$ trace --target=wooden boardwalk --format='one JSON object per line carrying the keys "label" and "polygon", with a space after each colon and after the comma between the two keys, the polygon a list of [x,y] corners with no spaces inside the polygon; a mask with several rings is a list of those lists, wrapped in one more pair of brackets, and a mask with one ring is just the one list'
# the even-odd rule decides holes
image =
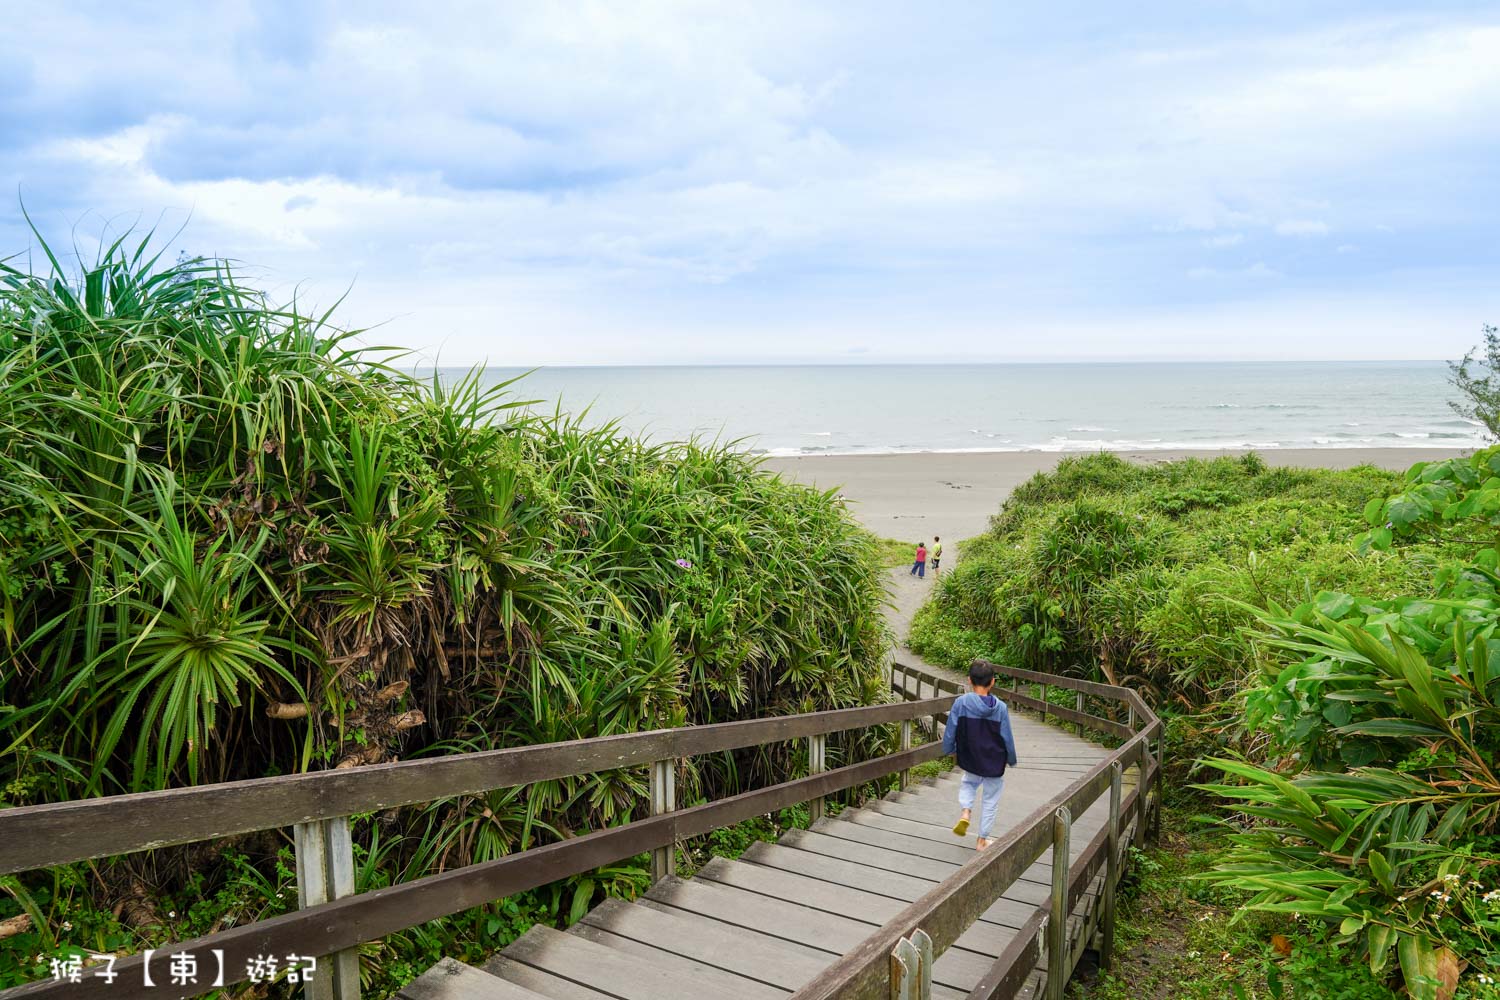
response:
{"label": "wooden boardwalk", "polygon": [[[795,991],[974,856],[974,835],[955,837],[957,772],[951,772],[786,835],[777,844],[757,843],[738,860],[714,859],[690,879],[667,877],[637,901],[607,900],[565,933],[538,925],[479,968],[445,959],[399,993],[406,1000],[672,1000],[777,998]],[[1015,711],[1012,716],[1020,766],[1009,771],[993,836],[1000,836],[1109,754],[1102,746]],[[1027,919],[1047,904],[1052,878],[1050,855],[1045,854],[934,964],[933,997],[948,1000],[966,997]],[[1075,821],[1070,846],[1074,860],[1109,819],[1106,796]],[[1074,911],[1069,934],[1071,969],[1092,931],[1096,893],[1089,893]],[[1035,995],[1043,974],[1037,971],[1019,996]]]}

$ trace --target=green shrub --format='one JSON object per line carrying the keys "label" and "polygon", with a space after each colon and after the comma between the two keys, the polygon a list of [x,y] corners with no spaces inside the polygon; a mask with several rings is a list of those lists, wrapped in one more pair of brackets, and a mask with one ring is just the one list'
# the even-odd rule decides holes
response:
{"label": "green shrub", "polygon": [[[479,371],[453,381],[415,380],[325,316],[275,306],[214,260],[159,267],[148,248],[116,244],[78,278],[0,267],[0,785],[6,805],[260,776],[882,701],[883,579],[873,543],[833,496],[780,481],[740,451],[693,443],[648,445],[609,429],[522,414],[514,385],[488,386]],[[489,858],[634,815],[643,808],[645,775],[635,768],[462,797],[355,823],[356,839],[371,858],[360,889]],[[122,908],[111,933],[138,947],[173,929],[159,916],[198,870],[210,895],[235,874],[218,855],[176,851],[101,862],[67,907]],[[699,759],[679,777],[683,797],[724,795],[794,769],[803,750],[787,745]],[[519,920],[568,913],[594,895],[635,885],[630,866],[573,881],[569,903],[544,895],[487,907],[473,922],[487,942]],[[49,949],[84,943],[58,932],[60,896],[43,873],[4,883],[1,918],[47,887],[38,942]],[[846,760],[875,749],[887,735],[874,731],[830,742],[829,757]],[[253,838],[242,847],[263,874],[275,871],[276,847]],[[396,938],[380,948],[431,948],[430,929]]]}
{"label": "green shrub", "polygon": [[1021,666],[1145,685],[1161,703],[1192,710],[1229,699],[1255,670],[1254,646],[1242,630],[1254,624],[1253,607],[1297,605],[1322,589],[1354,588],[1385,597],[1422,585],[1421,559],[1362,555],[1348,543],[1364,527],[1360,512],[1370,498],[1390,490],[1399,477],[1368,466],[1342,471],[1277,469],[1252,456],[1139,465],[1104,454],[1064,458],[1053,473],[1040,473],[1010,496],[986,535],[972,543],[914,622],[910,642],[918,652],[954,666],[986,651]]}

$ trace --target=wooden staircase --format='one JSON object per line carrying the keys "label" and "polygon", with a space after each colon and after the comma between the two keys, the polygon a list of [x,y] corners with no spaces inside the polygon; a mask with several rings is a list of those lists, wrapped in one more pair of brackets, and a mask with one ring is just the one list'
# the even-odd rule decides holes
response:
{"label": "wooden staircase", "polygon": [[[404,1000],[505,1000],[525,998],[560,1000],[697,1000],[701,998],[779,998],[794,992],[974,857],[974,835],[954,836],[958,772],[951,772],[786,834],[776,843],[756,843],[739,860],[713,859],[691,878],[667,877],[637,901],[607,900],[565,933],[537,925],[480,968],[444,960],[402,991]],[[1012,719],[1021,765],[1009,771],[994,835],[1000,835],[1109,755],[1105,748],[1018,712]],[[1043,856],[934,963],[933,997],[960,1000],[976,987],[1005,946],[1051,895],[1051,857]],[[1081,952],[1097,919],[1098,885],[1075,908],[1070,925],[1070,951]],[[1072,859],[1108,821],[1108,803],[1101,799],[1073,822]],[[1039,968],[1017,996],[1035,996],[1045,975]]]}

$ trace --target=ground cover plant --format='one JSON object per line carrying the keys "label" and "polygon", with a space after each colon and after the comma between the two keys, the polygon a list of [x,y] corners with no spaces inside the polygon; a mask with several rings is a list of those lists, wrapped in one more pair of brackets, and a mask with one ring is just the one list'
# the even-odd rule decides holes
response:
{"label": "ground cover plant", "polygon": [[[1146,688],[1169,711],[1168,770],[1224,805],[1213,836],[1181,866],[1238,913],[1225,960],[1262,966],[1264,982],[1241,984],[1250,996],[1322,996],[1336,979],[1360,996],[1405,995],[1426,1000],[1494,996],[1500,959],[1500,863],[1496,840],[1500,795],[1495,768],[1500,651],[1492,636],[1500,616],[1500,448],[1460,459],[1416,465],[1404,478],[1369,468],[1340,472],[1269,469],[1256,457],[1138,467],[1104,455],[1068,460],[1017,492],[916,619],[910,643],[921,652],[956,664],[973,655],[1001,657],[1038,669],[1089,674]],[[1246,926],[1287,942],[1281,958],[1242,936]],[[1310,961],[1327,976],[1298,988],[1291,972]]]}
{"label": "ground cover plant", "polygon": [[[1348,542],[1365,526],[1361,513],[1368,500],[1393,488],[1400,477],[1371,467],[1335,471],[1270,468],[1257,456],[1138,465],[1106,453],[1064,458],[1053,472],[1039,474],[1012,493],[984,536],[966,542],[963,555],[915,619],[909,642],[918,653],[958,667],[978,655],[1039,669],[1141,686],[1164,708],[1195,709],[1233,696],[1254,667],[1253,644],[1240,630],[1255,620],[1251,608],[1271,601],[1294,606],[1324,589],[1392,595],[1418,587],[1427,577],[1414,558],[1360,555]],[[1437,553],[1442,541],[1425,546]]]}
{"label": "ground cover plant", "polygon": [[[75,275],[47,249],[38,269],[0,264],[0,798],[9,806],[882,701],[883,593],[877,548],[833,495],[784,483],[732,448],[635,441],[616,430],[522,412],[523,385],[490,386],[478,371],[456,380],[416,379],[326,315],[274,305],[220,261],[161,262],[147,241],[117,241]],[[277,913],[294,901],[285,837],[271,833],[0,880],[0,987],[46,975],[50,956],[131,949]],[[490,858],[641,813],[645,773],[630,769],[473,796],[355,820],[362,890]],[[504,943],[537,919],[566,922],[602,893],[637,891],[644,868],[629,862],[367,947],[364,970],[376,995],[404,982],[441,953],[470,957]],[[722,795],[805,767],[802,748],[790,745],[694,760],[677,777],[683,800]],[[833,760],[873,751],[886,733],[829,741]]]}

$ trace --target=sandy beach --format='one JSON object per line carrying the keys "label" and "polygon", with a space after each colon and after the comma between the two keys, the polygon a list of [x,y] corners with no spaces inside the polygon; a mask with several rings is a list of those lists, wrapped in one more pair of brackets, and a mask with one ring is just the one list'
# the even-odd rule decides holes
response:
{"label": "sandy beach", "polygon": [[[866,526],[882,537],[924,539],[936,534],[955,541],[980,534],[1009,492],[1039,471],[1051,469],[1064,455],[1057,452],[922,453],[780,457],[766,460],[766,466],[792,479],[825,489],[839,488],[852,501],[851,508]],[[1465,454],[1463,450],[1411,448],[1363,448],[1355,449],[1279,449],[1260,452],[1268,464],[1301,467],[1347,468],[1366,463],[1401,471],[1414,463]],[[1120,452],[1121,456],[1132,461],[1151,463],[1190,457],[1213,457],[1241,452],[1185,451]]]}

